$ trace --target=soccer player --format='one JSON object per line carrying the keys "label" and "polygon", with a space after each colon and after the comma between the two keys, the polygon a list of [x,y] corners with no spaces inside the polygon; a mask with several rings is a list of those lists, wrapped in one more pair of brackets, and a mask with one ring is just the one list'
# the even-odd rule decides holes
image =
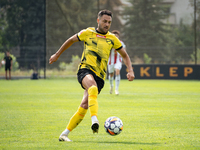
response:
{"label": "soccer player", "polygon": [[[119,91],[118,90],[121,77],[120,76],[120,71],[122,67],[122,58],[120,54],[114,49],[112,49],[110,55],[108,63],[109,80],[110,84],[110,93],[111,95],[113,91],[113,87],[114,71],[115,73],[115,94],[118,95],[119,93]],[[113,30],[112,33],[115,34],[116,37],[119,38],[120,34],[121,33],[117,30]],[[126,47],[122,40],[121,43],[124,49],[126,50]]]}
{"label": "soccer player", "polygon": [[9,79],[11,79],[11,75],[12,63],[12,57],[10,56],[10,52],[7,51],[6,54],[7,55],[3,58],[2,63],[5,59],[5,77],[7,81],[8,79],[7,70],[9,70]]}
{"label": "soccer player", "polygon": [[50,57],[49,62],[51,64],[56,61],[63,52],[67,49],[74,43],[80,41],[84,41],[84,48],[82,56],[77,75],[78,80],[84,90],[83,98],[80,105],[75,113],[71,118],[65,130],[61,134],[58,141],[72,141],[68,137],[68,135],[83,119],[89,107],[89,111],[91,116],[92,125],[91,128],[94,133],[98,133],[99,126],[99,122],[97,116],[98,110],[98,106],[97,97],[104,85],[104,81],[106,76],[107,65],[110,52],[113,48],[117,50],[121,55],[126,65],[128,70],[127,77],[130,82],[134,79],[134,71],[133,73],[131,62],[129,57],[118,38],[113,34],[108,31],[111,25],[112,19],[112,12],[108,10],[103,10],[98,13],[97,24],[98,22],[98,28],[89,28],[85,29],[74,35],[65,41],[58,51]]}

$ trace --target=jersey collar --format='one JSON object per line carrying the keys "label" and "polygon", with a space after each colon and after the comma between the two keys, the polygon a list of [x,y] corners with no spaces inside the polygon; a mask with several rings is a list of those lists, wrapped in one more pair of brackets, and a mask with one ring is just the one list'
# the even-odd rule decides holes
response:
{"label": "jersey collar", "polygon": [[103,33],[99,32],[96,28],[96,32],[100,34],[106,35],[108,32],[107,33]]}

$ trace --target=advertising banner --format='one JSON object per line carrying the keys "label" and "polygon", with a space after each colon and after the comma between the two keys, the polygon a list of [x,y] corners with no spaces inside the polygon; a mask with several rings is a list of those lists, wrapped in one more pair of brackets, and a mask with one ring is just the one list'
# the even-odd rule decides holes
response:
{"label": "advertising banner", "polygon": [[[200,79],[200,65],[133,65],[132,64],[135,75],[135,79]],[[125,65],[123,65],[121,71],[121,79],[126,79],[127,70]]]}

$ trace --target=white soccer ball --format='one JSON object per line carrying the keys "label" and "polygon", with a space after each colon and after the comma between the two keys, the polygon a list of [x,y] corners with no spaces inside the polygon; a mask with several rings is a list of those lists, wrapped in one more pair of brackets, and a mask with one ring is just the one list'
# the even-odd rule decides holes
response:
{"label": "white soccer ball", "polygon": [[116,135],[120,134],[123,129],[123,124],[121,120],[122,119],[117,118],[119,117],[112,116],[114,117],[110,117],[105,121],[104,125],[105,131],[109,134],[113,136]]}
{"label": "white soccer ball", "polygon": [[5,65],[5,61],[3,59],[1,62],[2,65]]}

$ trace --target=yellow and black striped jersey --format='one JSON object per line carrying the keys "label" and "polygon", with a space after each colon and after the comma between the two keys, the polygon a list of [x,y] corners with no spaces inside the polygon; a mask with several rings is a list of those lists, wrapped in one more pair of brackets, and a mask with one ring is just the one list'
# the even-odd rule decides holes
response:
{"label": "yellow and black striped jersey", "polygon": [[109,32],[105,33],[107,34],[102,34],[95,30],[97,29],[93,28],[88,28],[81,31],[77,34],[77,36],[80,41],[84,41],[84,48],[83,52],[79,69],[80,69],[84,68],[92,70],[95,74],[104,80],[105,80],[107,67],[108,57],[109,59],[110,52],[112,49],[113,48],[117,50],[118,50],[122,48],[122,45],[119,39],[113,34]]}

